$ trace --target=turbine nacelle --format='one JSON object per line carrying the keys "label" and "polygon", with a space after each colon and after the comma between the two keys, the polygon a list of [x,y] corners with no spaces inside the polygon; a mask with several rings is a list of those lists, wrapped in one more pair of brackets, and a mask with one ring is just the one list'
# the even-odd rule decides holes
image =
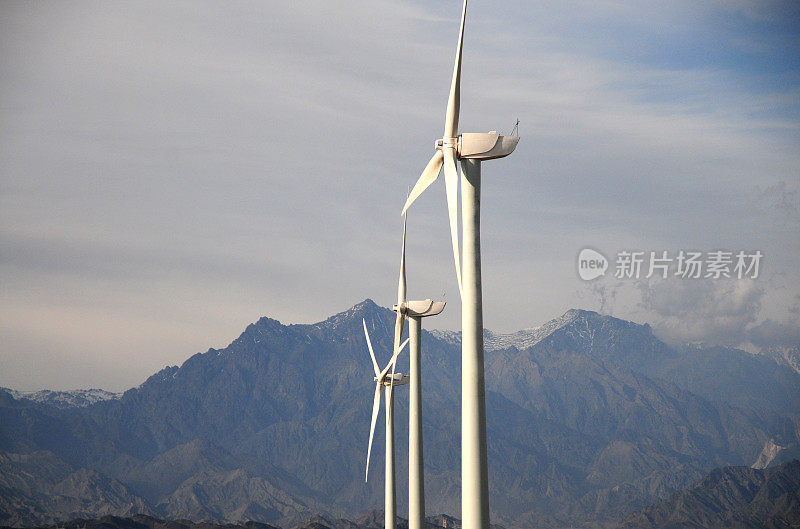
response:
{"label": "turbine nacelle", "polygon": [[430,299],[419,301],[408,301],[398,305],[393,305],[392,310],[396,312],[399,312],[408,317],[424,317],[437,315],[442,312],[447,302],[437,301],[433,301]]}
{"label": "turbine nacelle", "polygon": [[455,148],[458,159],[474,159],[487,160],[501,158],[510,155],[515,149],[519,141],[519,137],[498,135],[497,131],[491,131],[487,133],[463,133],[456,138],[443,138],[436,141],[435,146],[436,150],[442,150],[449,147]]}
{"label": "turbine nacelle", "polygon": [[[410,379],[409,375],[404,374],[400,373],[395,373],[393,374],[388,374],[382,379],[381,384],[384,386],[399,386],[408,384]],[[374,377],[374,381],[377,383],[379,378]]]}
{"label": "turbine nacelle", "polygon": [[495,130],[488,133],[464,133],[460,136],[459,147],[459,158],[487,160],[501,158],[510,155],[515,149],[519,141],[519,137],[507,136],[501,136]]}

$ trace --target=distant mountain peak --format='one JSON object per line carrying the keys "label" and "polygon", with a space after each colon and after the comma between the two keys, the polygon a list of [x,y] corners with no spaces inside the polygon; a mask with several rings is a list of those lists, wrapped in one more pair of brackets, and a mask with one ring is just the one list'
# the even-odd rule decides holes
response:
{"label": "distant mountain peak", "polygon": [[284,325],[278,320],[266,316],[262,316],[254,323],[250,325],[253,326],[263,328],[270,328],[283,327]]}
{"label": "distant mountain peak", "polygon": [[119,399],[123,393],[115,393],[96,388],[57,391],[59,390],[19,391],[5,388],[0,388],[11,394],[16,399],[25,399],[54,406],[61,409],[81,407],[86,407],[101,401]]}
{"label": "distant mountain peak", "polygon": [[381,306],[375,303],[372,299],[368,298],[363,301],[355,305],[346,311],[345,311],[328,319],[330,320],[337,317],[346,318],[353,318],[357,319],[375,317],[384,318],[387,316],[393,316],[394,313],[389,308]]}
{"label": "distant mountain peak", "polygon": [[365,300],[353,306],[350,310],[360,311],[380,310],[384,308],[378,305],[370,298],[366,298]]}
{"label": "distant mountain peak", "polygon": [[598,316],[601,315],[595,311],[585,309],[569,308],[563,315],[555,319],[567,319],[571,320],[581,316],[585,317]]}
{"label": "distant mountain peak", "polygon": [[526,349],[538,343],[556,331],[579,320],[591,321],[601,316],[593,311],[572,308],[568,310],[562,315],[547,322],[539,326],[524,329],[510,333],[495,333],[488,331],[487,350],[495,350],[506,349],[510,347],[514,347],[518,349]]}
{"label": "distant mountain peak", "polygon": [[[484,328],[484,348],[488,351],[507,349],[513,347],[521,350],[526,349],[534,345],[557,330],[579,319],[589,319],[600,316],[597,312],[580,309],[570,309],[562,315],[539,326],[527,328],[509,333],[498,333]],[[452,344],[461,344],[461,331],[432,330],[432,334],[439,339]]]}
{"label": "distant mountain peak", "polygon": [[363,301],[344,311],[333,315],[325,320],[312,325],[315,327],[323,327],[331,330],[335,330],[343,324],[348,325],[354,322],[360,323],[362,318],[368,321],[375,319],[385,319],[393,315],[392,311],[375,303],[372,299],[368,298]]}
{"label": "distant mountain peak", "polygon": [[[501,350],[511,348],[522,350],[532,347],[557,331],[566,327],[575,328],[578,334],[587,329],[597,328],[606,324],[642,327],[648,333],[650,328],[648,324],[641,325],[589,310],[571,308],[561,315],[539,326],[527,328],[509,333],[498,333],[484,328],[484,347],[486,351]],[[452,344],[457,345],[461,343],[461,331],[434,330],[430,332],[437,338]]]}

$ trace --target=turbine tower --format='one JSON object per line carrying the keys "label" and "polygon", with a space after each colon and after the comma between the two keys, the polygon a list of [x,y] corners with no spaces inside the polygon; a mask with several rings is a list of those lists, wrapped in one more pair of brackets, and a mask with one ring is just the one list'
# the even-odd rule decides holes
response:
{"label": "turbine tower", "polygon": [[[452,79],[445,118],[444,135],[435,145],[436,150],[411,192],[403,209],[404,214],[416,198],[436,180],[444,166],[446,194],[456,275],[462,301],[462,468],[462,529],[489,529],[488,474],[486,431],[480,238],[480,205],[481,161],[509,156],[516,147],[520,138],[500,136],[497,132],[458,134],[461,62],[467,1],[464,0]],[[459,180],[456,165],[457,159],[461,159],[463,270],[459,251],[457,216]]]}
{"label": "turbine tower", "polygon": [[[392,308],[397,313],[395,329],[394,342],[397,349],[401,335],[405,318],[409,317],[410,363],[409,431],[409,529],[424,529],[425,521],[424,496],[424,468],[422,438],[421,378],[421,361],[420,357],[421,339],[421,318],[440,314],[445,307],[445,302],[434,302],[429,299],[422,301],[406,301],[405,251],[407,218],[404,214],[403,233],[397,303]],[[386,517],[386,525],[390,519],[388,513]],[[393,524],[395,518],[391,518]]]}
{"label": "turbine tower", "polygon": [[[409,318],[410,362],[409,375],[410,379],[409,392],[409,516],[408,521],[409,529],[425,529],[424,474],[421,393],[421,318],[440,314],[445,306],[445,302],[435,302],[427,299],[423,301],[407,301],[405,307],[405,316]],[[392,310],[400,310],[397,305]]]}
{"label": "turbine tower", "polygon": [[374,397],[366,465],[365,483],[368,479],[368,473],[372,442],[381,400],[381,393],[386,387],[385,440],[385,529],[395,529],[396,513],[396,500],[394,463],[393,392],[393,387],[408,384],[410,376],[395,372],[397,357],[409,340],[404,341],[397,349],[389,362],[383,370],[379,369],[370,340],[365,320],[362,318],[365,335],[375,375],[374,379],[376,386]]}

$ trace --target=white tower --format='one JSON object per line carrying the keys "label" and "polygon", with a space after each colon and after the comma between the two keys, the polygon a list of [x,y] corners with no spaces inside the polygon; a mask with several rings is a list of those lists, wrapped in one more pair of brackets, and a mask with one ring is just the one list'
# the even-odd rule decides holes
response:
{"label": "white tower", "polygon": [[[445,302],[435,302],[429,299],[422,301],[406,301],[404,312],[409,321],[410,358],[409,377],[409,507],[409,529],[425,529],[424,471],[422,417],[421,366],[421,318],[440,314],[445,306]],[[394,310],[399,310],[395,305]]]}
{"label": "white tower", "polygon": [[[403,214],[417,197],[435,181],[443,166],[456,276],[462,299],[462,499],[462,529],[489,529],[488,474],[486,430],[480,238],[480,207],[481,161],[508,156],[516,148],[519,137],[503,137],[496,132],[458,134],[461,62],[467,1],[464,0],[455,63],[445,119],[444,135],[436,144],[436,151],[413,188],[403,209]],[[459,253],[458,220],[458,177],[456,162],[459,158],[462,162],[461,184],[462,188],[462,234],[463,248]]]}

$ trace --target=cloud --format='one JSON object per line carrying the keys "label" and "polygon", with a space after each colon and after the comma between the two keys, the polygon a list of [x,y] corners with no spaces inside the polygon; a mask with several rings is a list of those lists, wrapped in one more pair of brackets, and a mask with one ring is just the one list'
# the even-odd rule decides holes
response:
{"label": "cloud", "polygon": [[755,280],[715,279],[681,279],[670,277],[666,279],[659,278],[618,281],[611,279],[593,284],[590,288],[600,312],[613,313],[617,316],[650,323],[659,338],[673,344],[700,342],[708,344],[736,346],[749,341],[751,331],[759,320],[766,289],[763,284]]}
{"label": "cloud", "polygon": [[786,315],[782,320],[778,320],[767,318],[747,330],[748,341],[759,349],[782,348],[796,348],[800,347],[800,295],[795,295],[794,302],[789,308]]}
{"label": "cloud", "polygon": [[595,298],[598,304],[597,311],[603,314],[613,315],[616,298],[621,286],[620,282],[610,285],[600,281],[591,284],[591,293]]}
{"label": "cloud", "polygon": [[777,347],[781,348],[800,347],[800,321],[796,318],[781,322],[767,319],[753,326],[747,330],[747,340],[758,348],[765,349]]}
{"label": "cloud", "polygon": [[[658,337],[669,344],[699,343],[739,347],[755,352],[771,348],[795,348],[800,346],[800,294],[792,295],[790,304],[780,304],[787,298],[774,295],[768,298],[769,291],[786,291],[785,274],[777,273],[761,279],[681,279],[671,276],[664,278],[617,280],[607,277],[585,285],[582,296],[591,300],[590,306],[599,312],[637,321],[650,323]],[[770,299],[776,306],[766,313],[764,304]]]}
{"label": "cloud", "polygon": [[758,318],[765,290],[756,280],[720,280],[708,279],[686,280],[668,279],[652,281],[640,281],[637,286],[641,294],[641,307],[653,316],[651,323],[658,334],[671,341],[688,342],[700,341],[726,345],[739,345],[747,340],[747,330]]}

